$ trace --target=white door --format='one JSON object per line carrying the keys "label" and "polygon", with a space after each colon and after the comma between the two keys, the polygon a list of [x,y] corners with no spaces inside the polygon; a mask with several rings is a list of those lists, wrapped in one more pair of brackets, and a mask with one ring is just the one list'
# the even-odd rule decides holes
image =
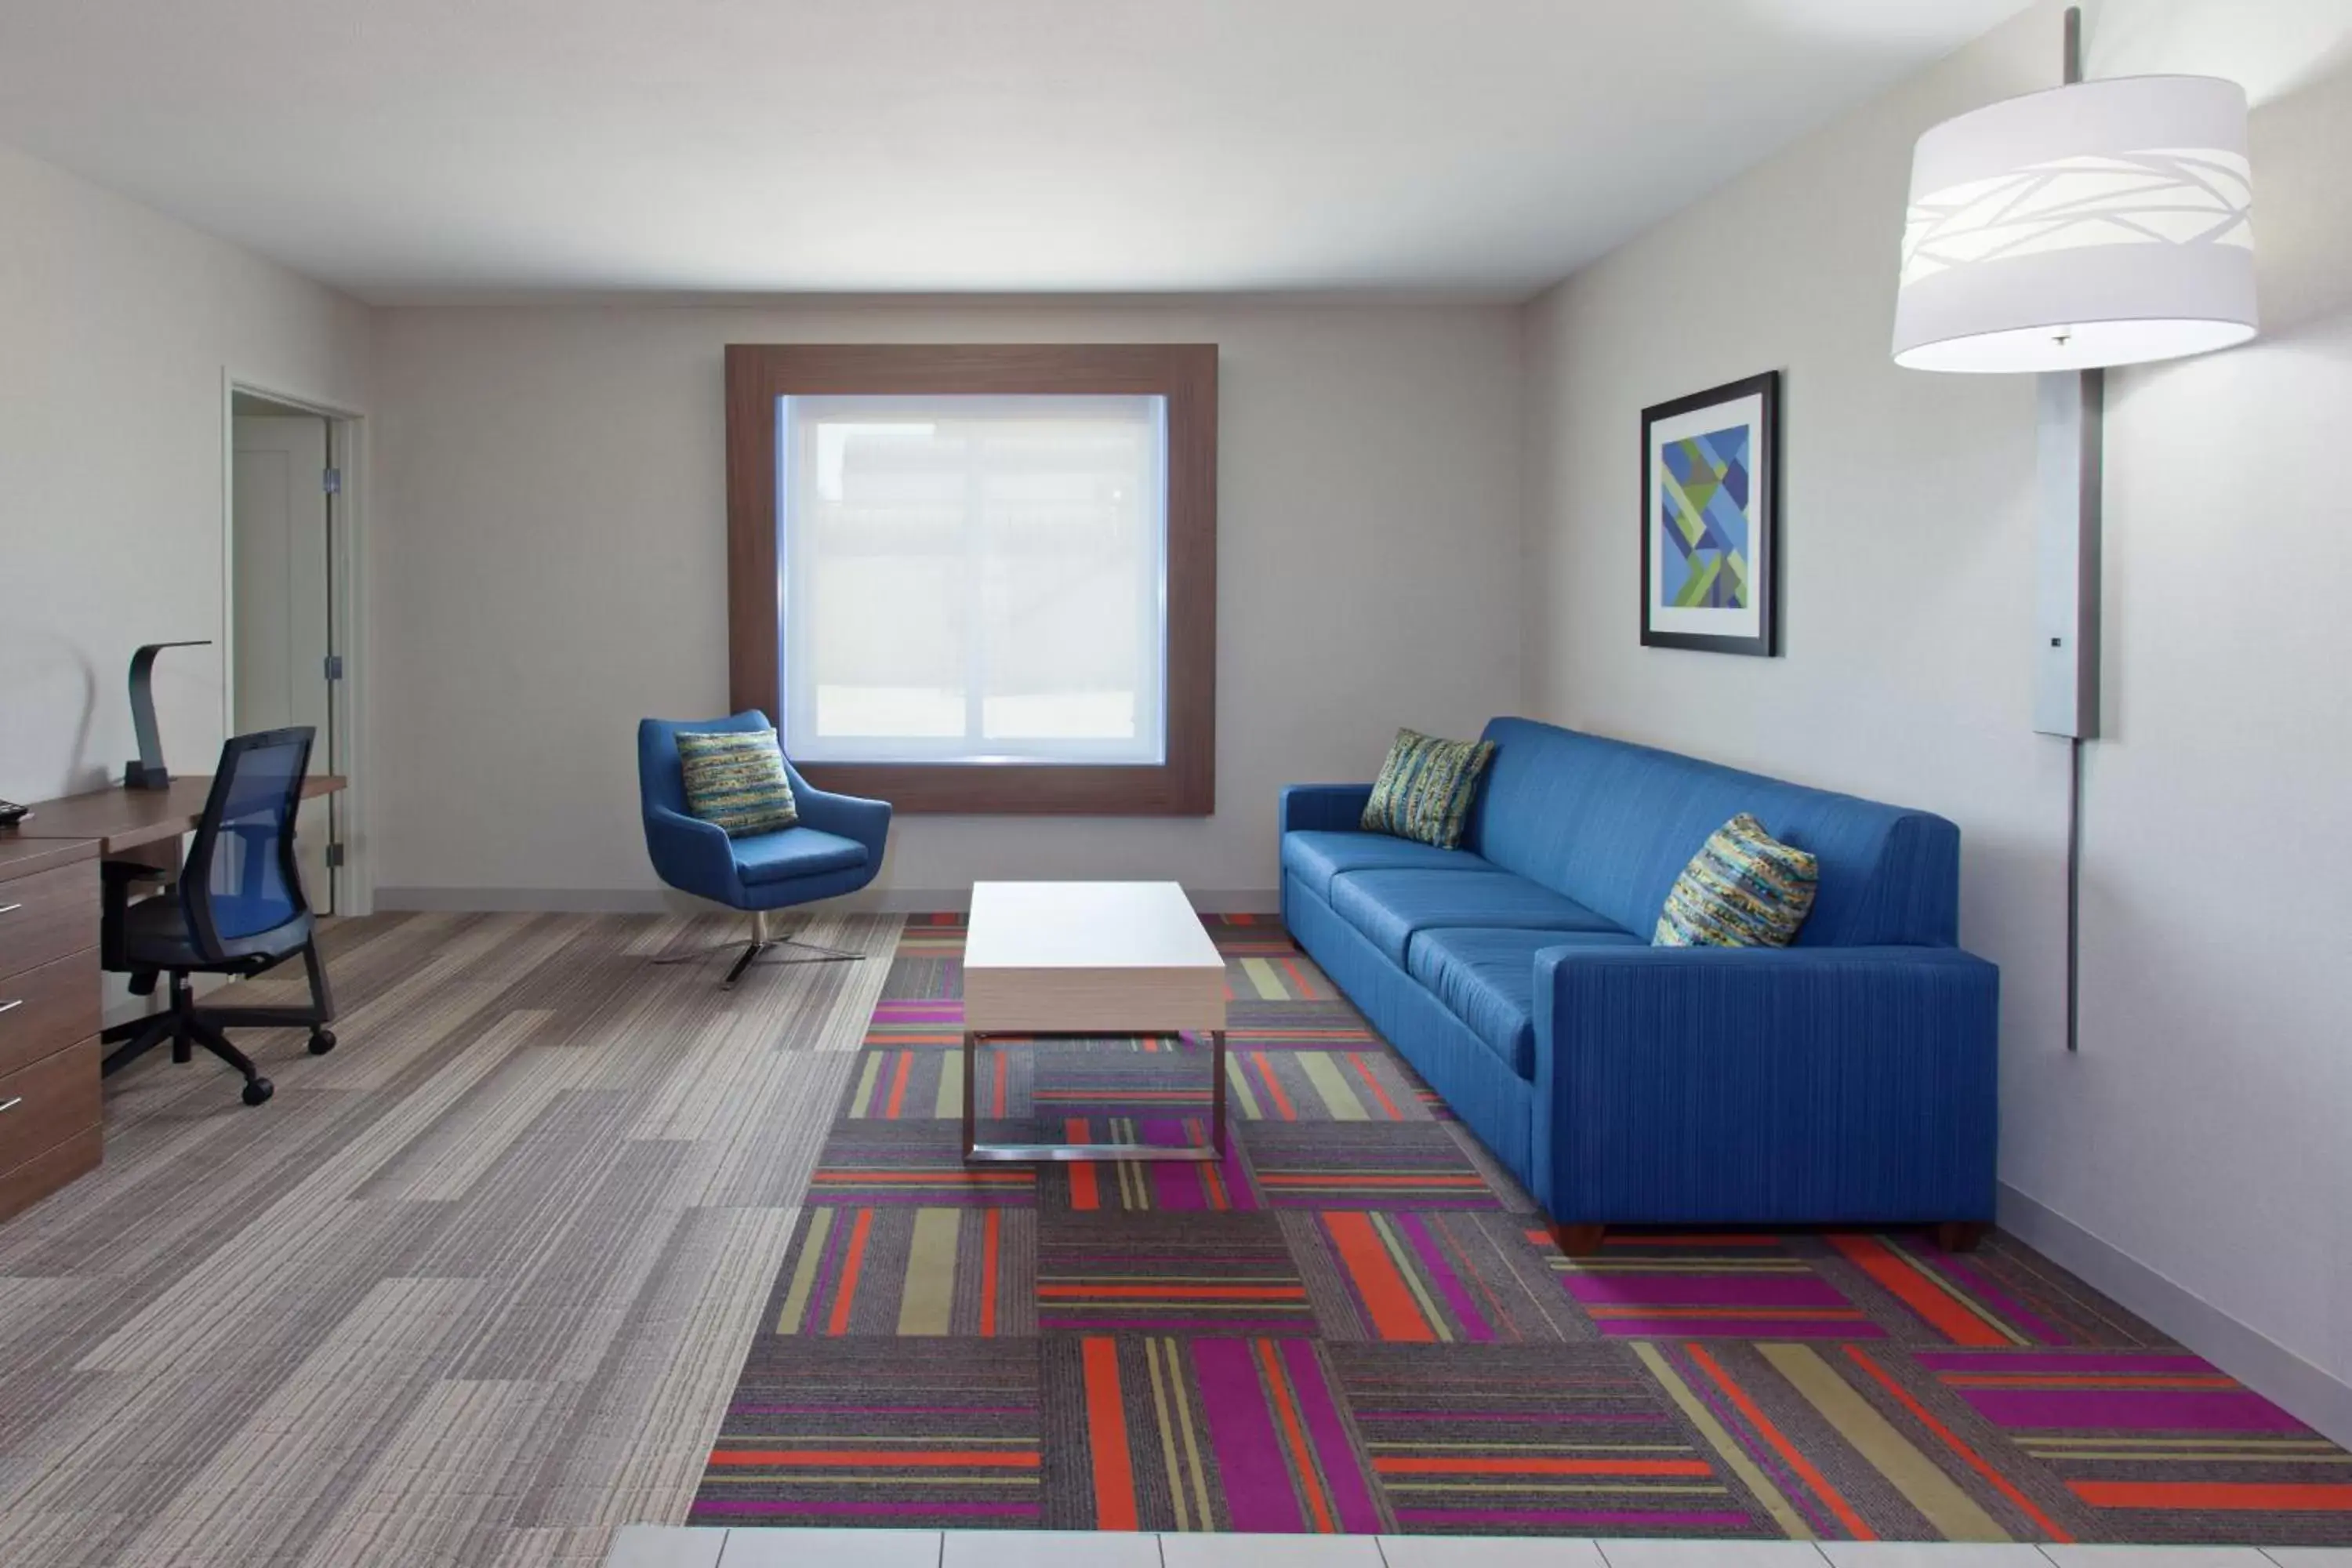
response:
{"label": "white door", "polygon": [[[233,498],[233,729],[237,734],[302,724],[317,730],[310,758],[313,773],[332,771],[332,687],[327,672],[331,642],[328,422],[320,416],[240,415],[235,418]],[[332,888],[326,850],[333,837],[331,796],[306,801],[298,818],[296,842],[305,889],[314,910],[331,911]]]}

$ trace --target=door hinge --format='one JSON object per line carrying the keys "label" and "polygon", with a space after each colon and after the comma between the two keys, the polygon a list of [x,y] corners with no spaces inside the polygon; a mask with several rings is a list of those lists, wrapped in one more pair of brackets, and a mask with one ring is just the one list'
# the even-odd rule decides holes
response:
{"label": "door hinge", "polygon": [[325,657],[323,663],[324,679],[329,681],[339,681],[344,678],[344,667],[342,656],[339,654],[331,654]]}
{"label": "door hinge", "polygon": [[341,843],[331,843],[327,846],[325,855],[325,864],[331,868],[340,868],[345,865],[345,847]]}
{"label": "door hinge", "polygon": [[331,495],[340,494],[342,487],[342,476],[340,469],[335,468],[328,468],[322,471],[322,488],[325,493]]}

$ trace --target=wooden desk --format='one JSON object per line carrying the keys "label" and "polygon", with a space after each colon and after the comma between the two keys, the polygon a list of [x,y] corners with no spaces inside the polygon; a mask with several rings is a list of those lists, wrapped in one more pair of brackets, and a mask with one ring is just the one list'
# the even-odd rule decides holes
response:
{"label": "wooden desk", "polygon": [[[0,1220],[96,1168],[102,1156],[100,932],[101,857],[128,858],[176,869],[182,837],[195,826],[211,789],[210,776],[190,776],[154,792],[113,787],[34,805],[33,815],[15,829],[0,830]],[[346,786],[341,775],[313,775],[305,781],[304,798],[333,794]]]}
{"label": "wooden desk", "polygon": [[[0,853],[17,840],[58,839],[93,839],[100,842],[101,854],[111,856],[129,849],[173,840],[194,829],[211,790],[211,775],[175,777],[166,790],[130,790],[120,785],[33,805],[31,817],[15,829],[0,832]],[[340,792],[348,786],[342,775],[313,774],[305,779],[302,795],[306,800]]]}

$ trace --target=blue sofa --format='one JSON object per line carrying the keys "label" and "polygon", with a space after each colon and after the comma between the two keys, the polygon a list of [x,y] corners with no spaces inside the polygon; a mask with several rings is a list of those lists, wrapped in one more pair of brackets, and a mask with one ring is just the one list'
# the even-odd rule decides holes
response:
{"label": "blue sofa", "polygon": [[[1281,796],[1282,912],[1294,937],[1547,1211],[1564,1248],[1589,1251],[1610,1225],[1937,1223],[1947,1246],[1969,1247],[1994,1213],[1998,970],[1957,947],[1958,830],[1948,820],[1517,718],[1486,727],[1496,748],[1458,850],[1358,830],[1370,784],[1292,785]],[[1671,885],[1712,831],[1743,810],[1820,861],[1818,900],[1794,946],[1784,949],[1659,948],[1648,941]]]}

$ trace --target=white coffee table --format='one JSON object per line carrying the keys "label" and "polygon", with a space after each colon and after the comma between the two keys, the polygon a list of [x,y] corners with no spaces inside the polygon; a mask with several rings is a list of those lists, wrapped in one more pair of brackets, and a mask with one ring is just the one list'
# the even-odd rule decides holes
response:
{"label": "white coffee table", "polygon": [[[1214,1161],[1226,1144],[1225,963],[1179,885],[1173,882],[982,882],[974,884],[964,958],[963,1134],[967,1162]],[[978,1142],[975,1109],[976,1056],[980,1043],[994,1036],[1164,1037],[1203,1031],[1212,1041],[1213,1138],[1208,1147],[1116,1143],[982,1144]]]}

